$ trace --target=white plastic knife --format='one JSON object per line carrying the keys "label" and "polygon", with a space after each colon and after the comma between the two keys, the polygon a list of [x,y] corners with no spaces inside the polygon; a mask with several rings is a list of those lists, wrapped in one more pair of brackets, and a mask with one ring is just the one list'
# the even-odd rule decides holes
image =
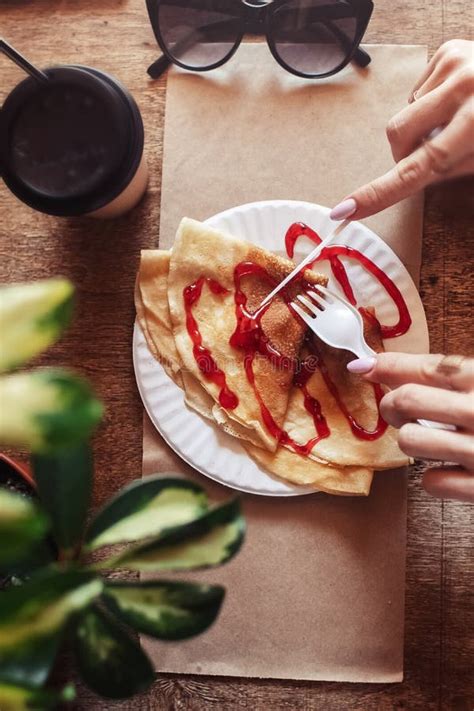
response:
{"label": "white plastic knife", "polygon": [[327,237],[321,241],[319,245],[313,250],[295,267],[293,271],[280,282],[265,298],[261,303],[259,309],[265,305],[282,289],[300,273],[302,269],[316,259],[324,248],[328,246],[347,226],[350,221],[346,219],[338,225],[336,229]]}

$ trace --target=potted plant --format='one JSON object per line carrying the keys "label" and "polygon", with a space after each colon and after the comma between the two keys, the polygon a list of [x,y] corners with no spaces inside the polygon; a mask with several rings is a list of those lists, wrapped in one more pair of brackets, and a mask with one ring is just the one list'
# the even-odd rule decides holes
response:
{"label": "potted plant", "polygon": [[[109,572],[119,570],[153,573],[196,569],[223,564],[237,552],[244,537],[244,524],[237,499],[211,506],[202,487],[172,474],[136,480],[119,492],[86,524],[93,479],[92,455],[88,440],[103,411],[86,382],[62,369],[39,369],[32,372],[7,374],[0,377],[0,443],[28,448],[32,454],[32,468],[37,488],[37,500],[0,488],[0,572],[16,576],[14,584],[0,594],[0,709],[49,708],[74,697],[70,684],[58,692],[44,688],[62,645],[70,644],[82,679],[97,693],[110,698],[126,698],[150,686],[154,677],[152,665],[136,638],[136,632],[174,642],[202,632],[216,619],[225,594],[222,586],[166,580],[109,579]],[[0,325],[7,323],[6,346],[0,358],[1,371],[20,365],[53,342],[65,326],[71,313],[72,286],[62,279],[0,290]],[[53,538],[55,550],[46,543]]]}

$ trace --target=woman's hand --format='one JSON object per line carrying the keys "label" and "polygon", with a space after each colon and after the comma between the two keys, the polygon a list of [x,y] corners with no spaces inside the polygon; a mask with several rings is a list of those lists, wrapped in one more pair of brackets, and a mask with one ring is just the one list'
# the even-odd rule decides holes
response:
{"label": "woman's hand", "polygon": [[[425,472],[422,485],[433,496],[474,502],[474,359],[460,356],[426,355],[413,355],[394,353],[381,353],[377,357],[354,360],[347,366],[350,371],[362,374],[365,379],[385,384],[392,389],[381,400],[381,413],[388,423],[400,429],[399,436],[399,446],[408,456],[454,463],[450,466],[432,468]],[[452,431],[423,427],[414,421],[420,418],[455,425],[458,430]]]}
{"label": "woman's hand", "polygon": [[474,173],[474,42],[463,40],[451,40],[442,45],[433,56],[408,99],[409,105],[392,118],[387,127],[387,134],[396,166],[386,174],[363,186],[347,197],[331,211],[332,219],[339,220],[347,218],[358,219],[374,214],[394,204],[434,182]]}

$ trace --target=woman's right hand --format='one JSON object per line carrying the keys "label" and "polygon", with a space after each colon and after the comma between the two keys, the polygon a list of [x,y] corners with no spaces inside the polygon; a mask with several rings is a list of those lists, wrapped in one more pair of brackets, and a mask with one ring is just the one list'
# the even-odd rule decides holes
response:
{"label": "woman's right hand", "polygon": [[449,40],[438,49],[410,94],[408,105],[392,118],[387,127],[387,136],[397,165],[386,174],[363,186],[347,197],[332,210],[331,217],[336,220],[348,218],[359,219],[376,213],[396,203],[432,183],[474,173],[474,42],[463,40]]}

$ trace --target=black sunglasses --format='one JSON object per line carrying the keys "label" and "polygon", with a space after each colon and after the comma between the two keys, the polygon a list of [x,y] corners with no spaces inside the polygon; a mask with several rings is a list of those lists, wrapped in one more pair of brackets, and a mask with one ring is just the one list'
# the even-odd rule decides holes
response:
{"label": "black sunglasses", "polygon": [[147,7],[154,33],[163,55],[148,68],[149,75],[156,79],[172,62],[185,69],[196,71],[208,71],[220,66],[232,57],[245,34],[265,35],[271,52],[278,63],[289,72],[305,78],[324,78],[337,73],[352,61],[365,68],[372,59],[359,45],[366,30],[373,8],[373,0],[147,0]]}

